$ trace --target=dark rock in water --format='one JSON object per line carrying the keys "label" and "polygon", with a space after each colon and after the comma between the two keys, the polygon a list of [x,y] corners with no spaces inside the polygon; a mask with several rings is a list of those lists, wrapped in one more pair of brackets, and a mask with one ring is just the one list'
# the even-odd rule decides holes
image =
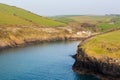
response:
{"label": "dark rock in water", "polygon": [[101,59],[96,59],[98,58],[88,56],[82,49],[83,48],[79,48],[76,55],[74,57],[76,61],[75,62],[73,66],[73,70],[79,73],[84,74],[91,74],[96,76],[103,80],[120,80],[120,68],[119,61],[117,59],[113,59],[108,57],[105,57]]}
{"label": "dark rock in water", "polygon": [[71,57],[75,59],[76,58],[76,54],[74,55],[70,55]]}

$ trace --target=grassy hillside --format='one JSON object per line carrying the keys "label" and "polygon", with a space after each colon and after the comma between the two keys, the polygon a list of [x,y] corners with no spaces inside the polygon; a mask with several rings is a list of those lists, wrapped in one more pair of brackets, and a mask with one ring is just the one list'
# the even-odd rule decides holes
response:
{"label": "grassy hillside", "polygon": [[16,7],[3,4],[0,4],[0,49],[8,47],[13,47],[19,45],[25,44],[30,42],[45,41],[63,40],[68,36],[69,37],[68,35],[72,35],[69,32],[71,29],[69,28],[70,30],[69,29],[68,31],[68,27],[62,27],[67,25],[66,24],[58,21],[40,16],[37,15],[25,10]]}
{"label": "grassy hillside", "polygon": [[[120,27],[120,16],[110,15],[104,16],[100,16],[92,15],[94,16],[84,15],[70,15],[72,16],[68,15],[70,16],[62,16],[54,17],[54,19],[55,19],[62,22],[69,24],[69,23],[74,22],[74,25],[76,23],[80,25],[81,25],[81,27],[86,28],[88,30],[102,31],[103,32],[116,28]],[[83,24],[85,26],[82,26]],[[84,24],[85,23],[87,24]]]}
{"label": "grassy hillside", "polygon": [[120,16],[117,16],[113,18],[112,17],[111,21],[104,23],[106,22],[97,24],[97,26],[100,30],[101,28],[101,31],[105,31],[116,28],[120,28]]}
{"label": "grassy hillside", "polygon": [[69,18],[74,20],[80,23],[84,23],[95,24],[97,29],[100,29],[98,30],[103,32],[111,29],[120,27],[120,16],[72,16],[70,17]]}
{"label": "grassy hillside", "polygon": [[82,47],[85,52],[86,53],[91,56],[95,56],[95,57],[99,58],[103,56],[107,56],[113,58],[120,58],[120,36],[119,38],[120,34],[120,30],[119,30],[117,31],[116,31],[100,35],[97,36],[90,39],[83,43],[83,44],[80,48]]}
{"label": "grassy hillside", "polygon": [[114,17],[112,16],[73,16],[69,17],[69,18],[81,23],[89,23],[96,24],[100,22],[108,22]]}
{"label": "grassy hillside", "polygon": [[37,15],[25,10],[12,6],[9,6],[4,4],[0,4],[0,25],[37,25],[42,26],[40,25],[45,26],[65,26],[66,24],[60,22],[45,18],[46,17],[42,17]]}

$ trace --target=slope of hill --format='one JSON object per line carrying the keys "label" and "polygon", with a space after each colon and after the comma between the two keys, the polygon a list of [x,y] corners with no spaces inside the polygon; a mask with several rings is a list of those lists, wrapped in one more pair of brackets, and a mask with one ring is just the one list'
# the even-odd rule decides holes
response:
{"label": "slope of hill", "polygon": [[97,15],[99,16],[94,15],[92,16],[87,15],[83,16],[70,16],[69,18],[81,23],[87,23],[96,24],[100,22],[108,22],[113,18],[115,17],[113,16],[101,16]]}
{"label": "slope of hill", "polygon": [[120,16],[116,15],[108,15],[104,16],[96,15],[71,15],[67,16],[58,16],[53,18],[57,20],[68,24],[74,22],[74,24],[80,24],[78,25],[88,30],[96,31],[103,32],[116,28],[120,27]]}
{"label": "slope of hill", "polygon": [[98,30],[99,31],[100,31],[104,32],[112,29],[119,28],[120,26],[120,16],[116,15],[118,16],[114,15],[110,15],[106,16],[74,16],[69,18],[72,19],[76,21],[81,23],[85,23],[94,24]]}
{"label": "slope of hill", "polygon": [[74,28],[70,26],[67,26],[67,24],[59,21],[48,18],[47,18],[40,16],[37,15],[23,9],[12,6],[7,5],[3,4],[0,4],[0,49],[11,47],[13,47],[26,44],[39,42],[48,41],[64,40],[73,39],[80,39],[88,36],[88,34],[84,36],[80,36],[76,34],[79,30],[78,28]]}
{"label": "slope of hill", "polygon": [[47,26],[65,26],[65,24],[60,22],[49,19],[46,18],[32,13],[23,9],[12,6],[7,5],[3,4],[0,4],[0,25],[32,25]]}

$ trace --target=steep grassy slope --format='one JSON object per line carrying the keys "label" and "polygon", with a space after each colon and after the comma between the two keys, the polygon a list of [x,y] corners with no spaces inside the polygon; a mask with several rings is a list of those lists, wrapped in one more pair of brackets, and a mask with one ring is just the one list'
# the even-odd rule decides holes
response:
{"label": "steep grassy slope", "polygon": [[0,25],[34,25],[34,23],[30,22],[20,18],[13,15],[10,15],[6,13],[0,12]]}
{"label": "steep grassy slope", "polygon": [[90,56],[93,56],[99,58],[103,56],[105,57],[106,56],[112,58],[120,58],[120,36],[119,38],[120,34],[120,30],[116,31],[100,35],[97,36],[90,39],[85,42],[84,42],[82,46],[79,47],[82,48],[85,52],[86,53]]}
{"label": "steep grassy slope", "polygon": [[12,6],[9,6],[4,4],[0,4],[0,25],[35,25],[50,26],[65,26],[65,24],[60,22],[45,18],[37,15],[25,10]]}
{"label": "steep grassy slope", "polygon": [[[64,23],[50,19],[43,17],[37,15],[30,12],[16,7],[3,4],[0,4],[0,49],[6,48],[9,47],[13,47],[15,46],[22,45],[33,42],[51,41],[58,40],[64,40],[70,38],[74,34],[72,34],[69,32],[73,30],[72,29],[71,27],[67,27],[65,23]],[[64,27],[65,25],[66,27]]]}

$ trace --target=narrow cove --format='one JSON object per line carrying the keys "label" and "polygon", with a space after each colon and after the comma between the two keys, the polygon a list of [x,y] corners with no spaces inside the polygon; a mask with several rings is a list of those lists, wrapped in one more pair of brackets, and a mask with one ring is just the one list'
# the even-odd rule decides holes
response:
{"label": "narrow cove", "polygon": [[98,80],[98,79],[92,76],[80,75],[72,71],[72,66],[74,62],[74,59],[69,55],[73,55],[76,53],[77,47],[80,42],[78,41],[62,42],[62,41],[60,42],[44,43],[37,45],[33,45],[21,48],[16,48],[10,49],[0,52],[0,80]]}

